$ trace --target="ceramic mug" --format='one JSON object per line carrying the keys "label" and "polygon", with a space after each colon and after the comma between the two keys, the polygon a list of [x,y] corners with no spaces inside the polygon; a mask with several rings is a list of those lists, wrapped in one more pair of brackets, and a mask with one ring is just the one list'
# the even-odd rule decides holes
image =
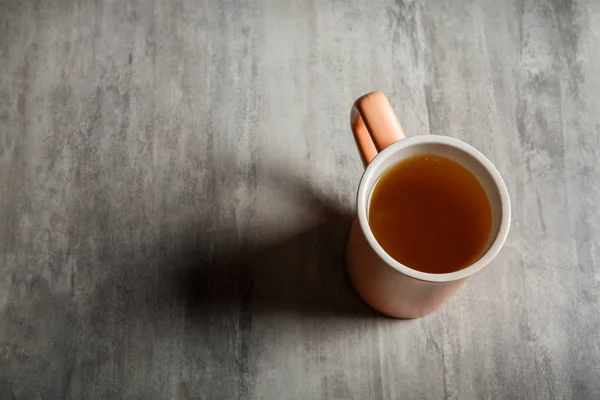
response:
{"label": "ceramic mug", "polygon": [[[506,185],[494,165],[481,153],[469,145],[457,139],[439,135],[405,136],[388,100],[382,92],[372,92],[360,98],[355,102],[351,112],[351,126],[361,157],[366,168],[360,182],[357,197],[357,214],[352,226],[346,252],[346,266],[351,281],[359,295],[373,308],[391,317],[412,318],[423,316],[437,309],[449,299],[469,277],[486,267],[500,251],[508,234],[511,216],[510,200]],[[471,265],[455,272],[439,274],[421,272],[402,264],[387,254],[375,238],[369,226],[368,215],[370,199],[377,181],[390,168],[401,161],[420,154],[435,154],[458,162],[476,176],[484,188],[492,206],[492,232],[481,257]]]}

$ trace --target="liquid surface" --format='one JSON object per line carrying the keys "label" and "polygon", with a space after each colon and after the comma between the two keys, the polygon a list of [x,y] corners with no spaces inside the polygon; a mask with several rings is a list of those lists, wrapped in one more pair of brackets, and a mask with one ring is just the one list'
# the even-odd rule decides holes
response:
{"label": "liquid surface", "polygon": [[443,157],[432,155],[420,155],[406,160],[388,170],[377,183],[371,198],[369,214],[369,224],[377,241],[388,254],[401,263],[413,269],[430,273],[446,273],[458,271],[472,264],[481,256],[491,232],[492,224],[491,205],[483,187],[475,176],[460,164]]}

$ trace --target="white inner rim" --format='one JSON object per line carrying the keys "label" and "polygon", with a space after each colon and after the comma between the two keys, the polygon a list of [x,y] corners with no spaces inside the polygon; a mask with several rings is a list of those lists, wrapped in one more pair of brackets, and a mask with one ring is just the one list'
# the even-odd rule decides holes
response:
{"label": "white inner rim", "polygon": [[[454,138],[437,135],[424,135],[405,138],[391,145],[376,156],[368,166],[360,182],[357,198],[357,210],[360,226],[369,244],[384,261],[399,272],[419,280],[434,282],[448,282],[463,279],[482,269],[491,262],[501,248],[507,236],[510,224],[510,202],[506,185],[494,165],[481,153],[469,145]],[[375,238],[368,223],[368,213],[370,198],[376,183],[381,176],[389,167],[390,160],[399,153],[408,149],[412,150],[414,154],[424,154],[430,152],[419,150],[425,145],[438,145],[456,153],[474,160],[482,170],[489,174],[488,181],[492,183],[498,202],[490,198],[492,204],[492,210],[498,217],[494,218],[494,225],[487,247],[487,251],[474,263],[467,267],[455,272],[441,274],[427,273],[412,269],[400,263],[385,252]],[[454,159],[472,172],[480,179],[482,174],[459,160]],[[489,185],[484,185],[489,198]],[[393,165],[405,158],[402,156],[391,165]]]}

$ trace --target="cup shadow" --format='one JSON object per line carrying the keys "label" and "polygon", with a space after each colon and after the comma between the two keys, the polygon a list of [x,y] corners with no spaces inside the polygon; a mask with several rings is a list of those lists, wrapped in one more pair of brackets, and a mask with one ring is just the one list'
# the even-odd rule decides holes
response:
{"label": "cup shadow", "polygon": [[337,316],[367,318],[375,318],[378,314],[364,303],[355,292],[346,274],[344,266],[345,248],[352,220],[352,212],[310,185],[280,171],[280,175],[271,180],[275,184],[286,182],[277,188],[291,199],[301,199],[315,211],[317,221],[307,228],[286,237],[266,242],[257,239],[256,244],[239,243],[226,246],[218,251],[208,252],[200,246],[194,246],[176,262],[181,267],[170,270],[170,274],[161,278],[163,282],[170,282],[171,292],[180,306],[184,307],[187,316],[193,318],[203,318],[208,315],[226,313],[234,307],[241,309],[242,313],[279,314],[291,314],[296,317],[311,316]]}

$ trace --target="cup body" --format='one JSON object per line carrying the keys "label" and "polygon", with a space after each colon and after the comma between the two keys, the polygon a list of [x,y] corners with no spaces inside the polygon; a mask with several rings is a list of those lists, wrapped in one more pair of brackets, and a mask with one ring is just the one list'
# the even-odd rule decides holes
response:
{"label": "cup body", "polygon": [[[456,139],[444,136],[432,135],[424,135],[405,138],[388,146],[377,154],[368,165],[362,177],[357,194],[356,214],[348,242],[346,253],[346,265],[349,277],[356,290],[366,303],[375,309],[389,316],[400,318],[413,318],[423,316],[435,310],[445,303],[467,278],[486,267],[499,252],[508,234],[510,223],[510,201],[506,186],[493,164],[481,153],[469,145]],[[420,154],[431,154],[445,157],[461,164],[477,177],[486,192],[492,208],[492,230],[482,256],[470,266],[455,272],[440,274],[427,273],[415,270],[398,262],[385,252],[376,240],[369,226],[368,218],[371,195],[379,179],[389,168],[406,159]]]}

